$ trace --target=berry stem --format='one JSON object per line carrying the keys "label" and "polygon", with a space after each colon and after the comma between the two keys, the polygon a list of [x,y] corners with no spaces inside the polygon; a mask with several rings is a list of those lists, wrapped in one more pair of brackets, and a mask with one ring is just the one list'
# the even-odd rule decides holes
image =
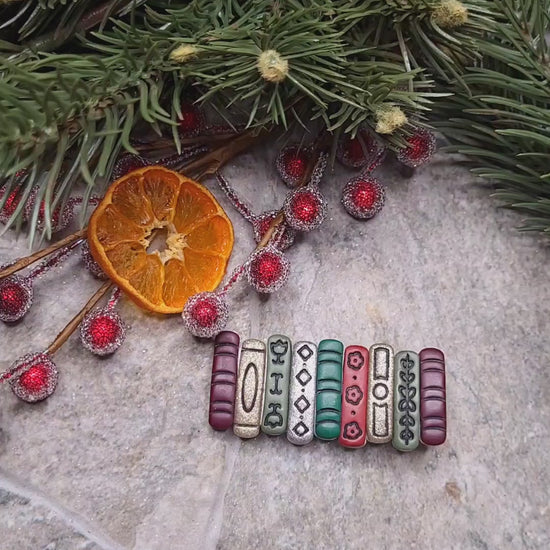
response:
{"label": "berry stem", "polygon": [[52,268],[56,267],[62,263],[69,256],[73,249],[80,245],[85,239],[80,239],[67,246],[58,250],[58,251],[36,267],[28,274],[27,279],[34,279]]}
{"label": "berry stem", "polygon": [[[298,189],[307,185],[312,177],[315,168],[320,158],[320,155],[324,149],[328,138],[326,134],[320,134],[312,148],[313,153],[309,161],[305,171],[301,179],[294,189]],[[265,247],[271,239],[276,229],[284,220],[283,210],[281,209],[276,217],[272,220],[268,229],[262,239],[257,245],[256,250]]]}
{"label": "berry stem", "polygon": [[87,229],[84,228],[51,245],[28,256],[20,259],[15,262],[10,266],[1,270],[0,271],[0,279],[7,277],[23,269],[45,257],[56,251],[85,237]]}
{"label": "berry stem", "polygon": [[97,303],[100,299],[104,297],[113,285],[112,281],[106,281],[94,294],[80,311],[65,327],[57,336],[53,342],[47,348],[44,353],[51,355],[58,351],[80,324],[86,315]]}
{"label": "berry stem", "polygon": [[228,291],[240,278],[243,274],[249,262],[250,258],[246,262],[236,268],[232,273],[230,278],[224,286],[219,292],[219,296],[224,296]]}
{"label": "berry stem", "polygon": [[[215,143],[225,142],[233,139],[239,135],[238,133],[230,133],[229,132],[222,134],[214,134],[208,133],[204,135],[189,137],[180,137],[180,142],[183,147],[189,146],[210,145]],[[165,150],[174,149],[174,142],[172,138],[158,138],[153,141],[136,141],[132,143],[135,149],[141,152],[149,153],[161,150]]]}
{"label": "berry stem", "polygon": [[234,188],[231,186],[221,173],[220,171],[216,171],[215,175],[218,181],[220,187],[224,193],[230,201],[234,207],[247,221],[252,222],[255,217],[247,203],[241,200]]}
{"label": "berry stem", "polygon": [[107,307],[111,310],[115,308],[120,299],[121,295],[121,291],[119,287],[115,287],[107,304]]}

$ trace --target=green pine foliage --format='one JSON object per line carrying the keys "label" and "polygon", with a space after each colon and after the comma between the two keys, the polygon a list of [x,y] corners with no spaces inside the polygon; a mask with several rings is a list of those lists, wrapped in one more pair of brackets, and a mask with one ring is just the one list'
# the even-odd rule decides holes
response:
{"label": "green pine foliage", "polygon": [[[85,196],[103,191],[121,151],[134,151],[134,140],[145,133],[172,138],[175,151],[181,148],[177,124],[182,103],[192,100],[207,106],[230,124],[276,132],[325,128],[336,142],[342,133],[355,133],[362,124],[371,127],[392,148],[400,147],[415,125],[435,125],[473,163],[474,171],[499,185],[497,196],[509,206],[527,212],[526,228],[550,233],[550,173],[549,54],[546,39],[550,24],[550,0],[483,0],[461,3],[456,0],[105,0],[0,0],[0,185],[3,192],[0,207],[16,185],[24,200],[37,186],[47,214],[66,201],[76,185],[86,184]],[[380,116],[391,108],[405,115],[395,126],[380,123]],[[23,199],[9,222],[19,227],[23,215]],[[29,224],[30,235],[35,234],[39,200]],[[46,223],[43,233],[48,237],[52,230]]]}

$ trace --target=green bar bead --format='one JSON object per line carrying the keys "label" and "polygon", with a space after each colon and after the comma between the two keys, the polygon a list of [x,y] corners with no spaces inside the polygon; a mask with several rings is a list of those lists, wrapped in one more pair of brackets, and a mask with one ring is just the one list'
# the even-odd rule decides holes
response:
{"label": "green bar bead", "polygon": [[292,346],[289,338],[282,335],[273,335],[267,340],[267,365],[263,415],[261,428],[264,433],[275,436],[285,433],[287,429],[290,370],[292,358]]}
{"label": "green bar bead", "polygon": [[317,374],[315,436],[323,440],[332,440],[339,438],[341,418],[341,402],[343,359],[344,346],[339,340],[329,339],[320,342],[318,349]]}
{"label": "green bar bead", "polygon": [[393,434],[392,443],[393,447],[400,451],[412,451],[418,447],[420,439],[420,382],[419,357],[417,353],[410,351],[401,351],[395,355],[394,364],[394,403]]}

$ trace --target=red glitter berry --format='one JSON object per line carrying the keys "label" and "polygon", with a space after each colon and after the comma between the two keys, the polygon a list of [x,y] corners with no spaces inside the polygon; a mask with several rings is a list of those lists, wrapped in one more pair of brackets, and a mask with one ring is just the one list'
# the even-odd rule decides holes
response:
{"label": "red glitter berry", "polygon": [[91,340],[94,345],[102,348],[112,343],[115,338],[119,335],[120,331],[117,323],[107,316],[102,316],[94,319],[90,325],[90,332]]}
{"label": "red glitter berry", "polygon": [[181,106],[181,115],[178,120],[179,129],[181,135],[188,137],[199,135],[204,128],[205,124],[204,115],[202,111],[196,106],[192,104],[186,103]]}
{"label": "red glitter berry", "polygon": [[337,158],[343,165],[354,168],[363,168],[367,171],[372,171],[381,164],[385,154],[385,147],[378,142],[370,131],[362,128],[353,139],[349,136],[344,136],[340,141],[337,150]]}
{"label": "red glitter berry", "polygon": [[385,201],[385,190],[377,180],[367,175],[363,175],[349,181],[344,188],[342,196],[342,202],[347,212],[352,216],[358,219],[368,219],[372,217],[381,210]]}
{"label": "red glitter berry", "polygon": [[[76,199],[70,199],[63,205],[57,206],[53,211],[50,218],[51,226],[53,232],[61,231],[67,227],[72,220],[74,207],[78,200]],[[25,218],[29,220],[32,219],[35,207],[37,196],[39,192],[39,188],[35,187],[31,192],[25,206]],[[45,226],[46,212],[45,203],[43,199],[40,204],[37,222],[37,229],[42,230]]]}
{"label": "red glitter berry", "polygon": [[[7,223],[15,211],[20,202],[21,198],[20,191],[19,187],[10,191],[0,211],[0,222]],[[4,189],[0,189],[0,201],[1,201],[5,193]]]}
{"label": "red glitter berry", "polygon": [[294,187],[301,181],[305,174],[311,158],[311,150],[307,147],[299,147],[297,144],[283,148],[276,160],[276,168],[282,179],[289,187]]}
{"label": "red glitter berry", "polygon": [[435,152],[436,146],[436,139],[433,133],[423,128],[417,128],[413,136],[407,139],[408,146],[398,151],[397,156],[398,160],[407,166],[413,167],[417,167],[429,161]]}
{"label": "red glitter berry", "polygon": [[81,323],[80,332],[81,340],[85,348],[97,355],[103,356],[113,353],[121,346],[125,338],[126,329],[118,313],[109,307],[106,307],[90,312]]}
{"label": "red glitter berry", "polygon": [[[23,184],[29,172],[25,169],[23,169],[16,172],[14,180],[14,187],[9,191],[4,203],[0,209],[0,222],[6,224],[10,218],[14,213],[20,203],[23,192]],[[6,188],[0,188],[0,204],[4,198],[6,192]],[[24,209],[23,214],[25,220],[26,213]]]}
{"label": "red glitter berry", "polygon": [[284,206],[285,219],[291,228],[301,231],[309,231],[320,226],[324,219],[326,214],[326,204],[324,199],[320,193],[315,189],[309,188],[302,188],[287,195]]}
{"label": "red glitter berry", "polygon": [[20,376],[20,382],[21,386],[31,393],[35,394],[43,390],[47,383],[49,375],[49,369],[43,364],[39,364],[33,366],[30,368]]}
{"label": "red glitter berry", "polygon": [[222,297],[212,292],[202,292],[191,297],[187,302],[182,313],[182,317],[185,327],[195,336],[200,337],[209,338],[215,335],[224,328],[228,318],[228,309],[226,304]]}
{"label": "red glitter berry", "polygon": [[212,326],[217,320],[219,315],[217,307],[215,303],[211,300],[205,299],[195,304],[192,310],[192,316],[200,326],[204,328]]}
{"label": "red glitter berry", "polygon": [[259,250],[253,255],[247,269],[247,274],[248,280],[251,285],[257,292],[264,293],[271,293],[282,287],[288,278],[290,267],[289,261],[280,250],[271,247],[267,247]]}
{"label": "red glitter berry", "polygon": [[32,305],[33,297],[33,289],[32,284],[29,280],[17,275],[14,275],[0,280],[0,320],[4,322],[14,322],[20,320],[28,311]]}
{"label": "red glitter berry", "polygon": [[[56,366],[47,354],[43,353],[26,355],[14,363],[10,369],[15,374],[9,381],[11,387],[16,396],[25,401],[30,403],[40,401],[50,396],[53,392],[57,384],[58,374]],[[21,374],[17,375],[17,371],[21,371]]]}

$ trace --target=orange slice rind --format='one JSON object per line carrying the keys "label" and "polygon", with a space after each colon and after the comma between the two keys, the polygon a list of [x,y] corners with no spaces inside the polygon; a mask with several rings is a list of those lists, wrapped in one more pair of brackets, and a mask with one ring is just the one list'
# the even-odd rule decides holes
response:
{"label": "orange slice rind", "polygon": [[[88,227],[88,240],[91,254],[109,278],[138,305],[150,311],[166,314],[181,312],[188,298],[196,293],[214,290],[223,279],[234,242],[232,223],[215,198],[205,187],[182,175],[159,166],[148,166],[129,173],[113,183],[92,215]],[[161,231],[167,233],[163,250],[148,250],[154,238]]]}

